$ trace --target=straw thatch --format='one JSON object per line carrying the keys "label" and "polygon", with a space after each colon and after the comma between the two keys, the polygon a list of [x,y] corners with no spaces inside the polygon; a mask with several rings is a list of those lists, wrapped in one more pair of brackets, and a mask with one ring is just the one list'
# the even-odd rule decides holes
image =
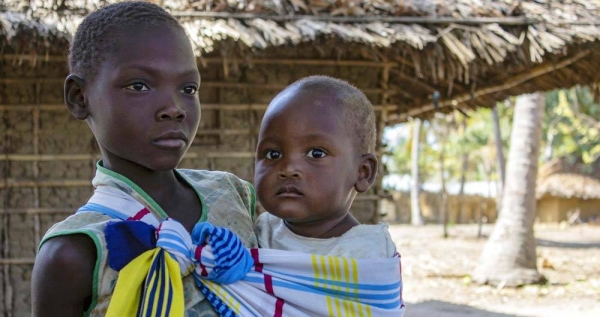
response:
{"label": "straw thatch", "polygon": [[537,186],[536,195],[538,199],[549,196],[560,198],[577,198],[585,200],[592,199],[600,199],[600,180],[589,176],[574,174],[556,174],[548,177]]}
{"label": "straw thatch", "polygon": [[600,199],[600,160],[590,164],[584,164],[580,161],[569,162],[566,158],[550,162],[541,167],[536,188],[536,197],[539,199],[546,197],[567,198],[567,199],[576,198],[584,200],[595,199]]}
{"label": "straw thatch", "polygon": [[[179,18],[189,33],[198,56],[221,56],[250,65],[257,54],[270,58],[294,57],[378,61],[390,68],[389,79],[381,85],[391,90],[386,103],[398,106],[395,113],[388,118],[389,123],[403,121],[412,116],[425,116],[436,110],[447,111],[456,108],[465,109],[491,105],[511,95],[583,84],[596,84],[600,74],[593,71],[600,60],[600,0],[545,1],[439,0],[392,1],[388,0],[240,0],[236,1],[214,0],[167,0],[158,2]],[[47,1],[35,0],[26,1],[4,0],[0,6],[0,48],[5,54],[47,56],[64,55],[70,36],[85,14],[112,0]],[[437,110],[431,98],[439,90],[440,97]]]}

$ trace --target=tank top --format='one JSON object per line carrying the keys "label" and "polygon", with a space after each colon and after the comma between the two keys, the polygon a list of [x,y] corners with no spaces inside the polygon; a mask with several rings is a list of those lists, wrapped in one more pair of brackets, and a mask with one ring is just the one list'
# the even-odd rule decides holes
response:
{"label": "tank top", "polygon": [[[257,240],[253,227],[253,216],[255,204],[255,193],[251,184],[227,172],[183,169],[179,169],[175,172],[192,186],[201,201],[203,210],[200,222],[207,221],[214,225],[228,228],[237,234],[246,247],[251,248],[258,247]],[[92,302],[83,316],[104,316],[108,307],[116,281],[118,273],[109,267],[107,249],[104,233],[106,222],[114,220],[104,214],[93,212],[86,212],[75,214],[51,227],[42,239],[40,246],[53,237],[75,234],[84,234],[91,238],[96,246],[97,254],[93,278]],[[101,166],[100,161],[97,166],[97,171],[92,183],[94,187],[107,186],[115,187],[126,192],[140,202],[159,219],[163,219],[168,216],[157,203],[138,186],[122,175]],[[189,275],[183,278],[186,317],[196,317],[219,316],[194,284],[193,276]]]}

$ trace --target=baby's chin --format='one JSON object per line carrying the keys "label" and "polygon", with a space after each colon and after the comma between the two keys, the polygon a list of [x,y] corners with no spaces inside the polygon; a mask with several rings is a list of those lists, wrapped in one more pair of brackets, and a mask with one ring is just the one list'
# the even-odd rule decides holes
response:
{"label": "baby's chin", "polygon": [[286,224],[291,225],[296,227],[313,226],[321,223],[325,220],[319,218],[311,217],[281,217],[277,216],[282,219],[283,219]]}

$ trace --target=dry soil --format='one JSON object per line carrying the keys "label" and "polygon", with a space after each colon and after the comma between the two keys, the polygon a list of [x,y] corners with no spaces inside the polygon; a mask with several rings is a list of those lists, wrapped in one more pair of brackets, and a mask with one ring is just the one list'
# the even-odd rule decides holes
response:
{"label": "dry soil", "polygon": [[481,317],[600,317],[600,226],[596,225],[581,224],[576,226],[544,225],[536,225],[538,269],[548,280],[548,284],[527,286],[516,288],[501,288],[475,284],[470,280],[470,275],[474,270],[487,237],[492,229],[492,225],[485,225],[482,231],[484,238],[477,238],[478,225],[464,225],[449,227],[450,238],[444,239],[442,225],[429,225],[422,227],[413,227],[406,225],[390,225],[391,234],[402,256],[404,291],[404,299],[407,304],[406,317],[456,317],[460,316]]}

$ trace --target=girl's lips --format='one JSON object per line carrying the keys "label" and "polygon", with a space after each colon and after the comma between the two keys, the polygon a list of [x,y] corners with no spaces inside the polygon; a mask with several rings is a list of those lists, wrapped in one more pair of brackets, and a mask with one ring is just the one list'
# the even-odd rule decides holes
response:
{"label": "girl's lips", "polygon": [[161,147],[170,148],[181,148],[186,146],[188,141],[186,135],[181,131],[171,131],[163,134],[154,140],[154,144]]}
{"label": "girl's lips", "polygon": [[157,140],[153,143],[161,147],[172,148],[181,148],[186,146],[187,142],[181,139],[159,139],[161,140]]}

